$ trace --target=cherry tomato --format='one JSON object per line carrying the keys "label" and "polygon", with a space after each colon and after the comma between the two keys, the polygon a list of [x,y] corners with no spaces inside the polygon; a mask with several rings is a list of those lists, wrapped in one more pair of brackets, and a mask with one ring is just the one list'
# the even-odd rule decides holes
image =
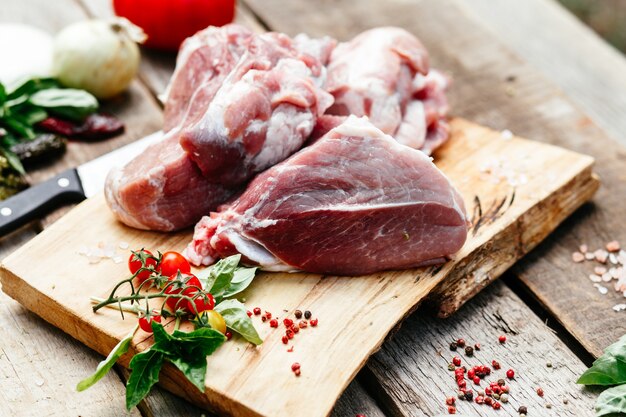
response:
{"label": "cherry tomato", "polygon": [[[131,274],[135,274],[142,266],[142,260],[144,260],[146,269],[150,267],[156,268],[157,262],[150,251],[142,249],[131,254],[128,261],[128,266]],[[137,274],[136,278],[138,279],[140,283],[144,281],[151,276],[151,270],[143,270]]]}
{"label": "cherry tomato", "polygon": [[153,333],[153,330],[151,326],[151,322],[154,321],[160,323],[161,323],[162,318],[160,315],[156,314],[151,314],[153,315],[140,317],[138,321],[139,323],[140,328],[144,331],[149,333]]}
{"label": "cherry tomato", "polygon": [[224,334],[226,333],[226,324],[224,319],[221,314],[214,310],[209,310],[203,313],[207,315],[207,320],[210,326],[214,329]]}
{"label": "cherry tomato", "polygon": [[235,10],[235,0],[113,0],[113,7],[116,14],[126,18],[143,29],[148,36],[145,46],[154,48],[176,51],[184,39],[209,26],[221,26],[233,21]]}
{"label": "cherry tomato", "polygon": [[189,274],[191,269],[188,261],[179,253],[171,251],[163,253],[158,269],[161,274],[165,276],[171,276],[179,271],[183,274]]}
{"label": "cherry tomato", "polygon": [[[182,290],[184,295],[188,295],[198,290],[195,287],[201,288],[201,282],[196,276],[189,274],[176,273],[170,276],[169,279],[168,286],[165,291],[166,294],[180,294]],[[178,309],[186,309],[188,303],[179,298],[167,298],[166,304],[173,313]]]}
{"label": "cherry tomato", "polygon": [[[190,313],[194,313],[196,311],[199,313],[205,311],[214,309],[215,303],[214,297],[210,294],[206,294],[205,296],[201,295],[194,299],[192,304],[191,300],[187,302],[187,308]],[[193,297],[198,291],[190,291],[187,295]],[[196,310],[194,311],[193,304],[195,303]]]}

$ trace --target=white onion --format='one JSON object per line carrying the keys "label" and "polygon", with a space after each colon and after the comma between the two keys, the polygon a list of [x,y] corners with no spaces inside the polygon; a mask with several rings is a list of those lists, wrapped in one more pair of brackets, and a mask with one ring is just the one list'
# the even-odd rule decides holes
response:
{"label": "white onion", "polygon": [[122,17],[111,21],[97,20],[82,21],[71,25],[62,30],[56,37],[54,42],[53,65],[53,73],[64,86],[86,90],[101,99],[113,97],[126,89],[136,74],[140,60],[140,52],[136,43],[145,40],[145,35],[139,28]]}

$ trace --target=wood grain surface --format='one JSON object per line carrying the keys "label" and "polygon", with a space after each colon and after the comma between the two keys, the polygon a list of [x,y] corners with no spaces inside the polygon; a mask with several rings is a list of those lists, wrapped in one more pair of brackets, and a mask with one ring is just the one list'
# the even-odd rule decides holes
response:
{"label": "wood grain surface", "polygon": [[[332,34],[344,40],[367,28],[390,24],[404,27],[419,36],[429,51],[434,65],[452,73],[454,83],[448,95],[455,114],[499,130],[508,129],[523,136],[586,153],[595,158],[603,185],[592,205],[588,205],[520,263],[515,272],[531,296],[537,299],[593,355],[601,355],[602,349],[626,333],[626,321],[612,311],[613,305],[624,300],[616,294],[601,295],[592,287],[582,266],[570,262],[571,254],[581,242],[597,248],[613,238],[626,243],[623,201],[626,191],[626,148],[610,138],[583,113],[553,84],[547,82],[535,69],[504,46],[496,34],[482,25],[477,14],[468,10],[461,0],[421,1],[392,0],[388,1],[362,0],[356,8],[347,0],[311,2],[301,1],[282,2],[278,0],[246,0],[247,5],[270,27],[292,34],[304,31],[312,35]],[[612,90],[598,87],[602,94],[611,94]],[[595,82],[594,76],[589,76],[587,83]]]}
{"label": "wood grain surface", "polygon": [[[562,229],[568,234],[578,223],[588,223],[587,227],[577,227],[576,241],[599,235],[624,238],[623,224],[618,221],[624,190],[624,176],[612,177],[610,171],[613,165],[616,171],[626,159],[623,149],[615,146],[571,101],[570,96],[604,128],[623,138],[619,104],[625,95],[623,86],[625,59],[614,53],[609,57],[597,48],[611,49],[550,0],[485,2],[481,0],[420,2],[392,0],[379,7],[371,1],[362,1],[363,12],[354,12],[353,2],[310,2],[295,0],[280,2],[269,0],[252,5],[266,25],[271,21],[273,29],[313,32],[317,26],[322,34],[347,33],[345,26],[353,26],[353,33],[376,23],[402,24],[422,37],[440,66],[453,72],[456,81],[451,93],[454,112],[500,129],[508,128],[529,137],[586,150],[587,146],[600,162],[604,186],[595,205],[578,212]],[[545,270],[530,269],[526,275],[546,285],[530,288],[530,293],[557,315],[568,330],[576,329],[575,336],[595,354],[626,331],[621,319],[609,310],[615,299],[601,298],[578,273],[582,270],[564,262],[555,270],[550,265],[557,262],[552,254]],[[54,351],[38,348],[51,338],[73,343],[70,338],[25,310],[15,302],[3,296],[0,300],[0,324],[3,329],[14,327],[13,316],[29,316],[14,335],[20,350],[34,352],[45,366],[21,368],[21,378],[0,379],[0,392],[27,391],[38,374],[46,380],[64,381],[63,370],[72,364],[91,368],[90,350],[77,345],[75,357],[60,356]],[[3,0],[0,4],[0,21],[22,21],[53,32],[68,22],[84,18],[87,7],[73,7],[70,1],[47,2],[40,0],[15,1]],[[69,408],[84,416],[90,415],[88,403],[79,403],[82,393],[58,402],[34,401],[26,395],[21,411],[15,406],[8,415],[66,415]],[[173,67],[174,56],[144,52],[141,80],[156,94],[165,84]],[[40,169],[37,178],[45,178],[74,164],[65,160],[83,162],[109,149],[99,150],[114,142],[83,146],[71,146],[65,159]],[[139,406],[142,415],[152,415],[150,409],[176,416],[178,408],[189,415],[201,415],[161,390],[146,400],[150,407]],[[0,253],[3,257],[41,229],[33,224],[0,240]],[[348,390],[337,405],[338,415],[353,416],[360,410],[341,406],[347,404],[371,403],[362,390]],[[400,389],[409,402],[430,386],[429,375],[408,370],[414,384]],[[451,338],[457,335],[444,321],[433,319],[431,324]],[[37,390],[43,397],[56,398],[55,385],[44,384]],[[436,410],[441,399],[428,396],[421,399],[424,409]],[[535,315],[527,306],[516,304],[515,308],[531,321]],[[136,117],[132,107],[118,114],[126,123]],[[100,5],[100,12],[110,10],[108,0],[89,0]],[[602,227],[597,210],[613,208],[601,216],[610,222]],[[545,338],[550,331],[546,326],[537,329],[537,338]],[[284,8],[283,18],[271,19],[277,7]],[[10,365],[0,356],[0,374]],[[366,379],[367,391],[379,393],[379,385],[371,387]],[[298,5],[304,15],[289,14]],[[567,256],[571,250],[569,243],[559,256]],[[534,346],[518,346],[526,352],[533,352]],[[325,12],[330,6],[338,9],[332,15]],[[391,375],[379,374],[386,384]],[[567,98],[553,85],[558,85],[567,93]],[[480,53],[486,56],[484,65],[480,65]],[[541,248],[535,252],[540,259],[545,250]],[[414,316],[426,314],[428,310],[420,309]],[[581,309],[577,306],[588,306],[591,298],[593,307]],[[582,301],[570,304],[578,295]],[[552,281],[559,290],[549,289]],[[476,99],[468,102],[467,93]]]}
{"label": "wood grain surface", "polygon": [[[220,349],[209,361],[206,396],[201,395],[173,368],[163,369],[161,381],[165,388],[198,404],[227,414],[273,416],[282,413],[317,416],[327,415],[342,392],[371,354],[379,348],[389,331],[435,288],[445,281],[464,282],[467,289],[454,302],[455,309],[531,249],[566,216],[592,196],[599,184],[591,174],[593,159],[563,149],[518,138],[510,138],[460,119],[452,120],[452,138],[438,153],[438,165],[459,190],[472,216],[468,240],[453,260],[443,265],[419,270],[393,271],[355,278],[299,274],[265,273],[258,277],[246,298],[249,305],[259,305],[270,311],[292,311],[303,306],[314,311],[322,324],[303,333],[309,340],[296,345],[297,354],[287,355],[279,334],[261,326],[266,341],[260,348],[252,349],[241,343],[232,343]],[[145,247],[158,250],[181,249],[190,239],[190,232],[168,234],[139,231],[119,224],[106,206],[101,195],[83,203],[3,261],[1,273],[3,291],[43,318],[104,355],[135,325],[133,320],[122,322],[116,312],[109,310],[93,314],[84,287],[99,297],[109,293],[114,278],[125,276],[126,265],[106,262],[91,265],[76,253],[82,245],[95,245],[101,242],[128,242],[131,247]],[[55,257],[33,264],[27,260],[50,247],[55,247]],[[485,173],[484,168],[497,161],[506,171],[507,178]],[[288,369],[292,357],[302,364],[303,376],[296,379]],[[140,331],[134,341],[139,352],[152,343]],[[315,405],[305,411],[300,408],[303,400]],[[273,384],[251,384],[260,378]],[[78,280],[83,284],[78,290],[73,283]],[[120,362],[127,365],[128,354]],[[483,208],[474,207],[480,200]]]}

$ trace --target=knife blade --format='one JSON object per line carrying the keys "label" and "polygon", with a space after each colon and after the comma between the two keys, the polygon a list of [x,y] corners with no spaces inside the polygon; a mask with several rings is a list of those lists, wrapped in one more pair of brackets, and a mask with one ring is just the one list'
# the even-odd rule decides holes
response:
{"label": "knife blade", "polygon": [[159,141],[163,136],[163,132],[159,131],[103,155],[76,168],[69,169],[41,183],[35,185],[5,200],[0,202],[0,237],[31,221],[35,220],[57,208],[66,204],[79,202],[102,191],[104,187],[106,176],[113,167],[124,165],[140,153],[150,145]]}

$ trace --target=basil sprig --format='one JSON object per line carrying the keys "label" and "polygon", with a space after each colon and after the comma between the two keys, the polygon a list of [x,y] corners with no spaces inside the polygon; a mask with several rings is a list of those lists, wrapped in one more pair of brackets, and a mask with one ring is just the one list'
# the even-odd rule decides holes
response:
{"label": "basil sprig", "polygon": [[612,388],[607,389],[600,394],[596,402],[595,408],[597,417],[607,416],[615,414],[626,414],[626,334],[615,343],[606,348],[602,356],[597,359],[588,370],[583,373],[577,382],[578,384],[604,386],[614,386]]}

